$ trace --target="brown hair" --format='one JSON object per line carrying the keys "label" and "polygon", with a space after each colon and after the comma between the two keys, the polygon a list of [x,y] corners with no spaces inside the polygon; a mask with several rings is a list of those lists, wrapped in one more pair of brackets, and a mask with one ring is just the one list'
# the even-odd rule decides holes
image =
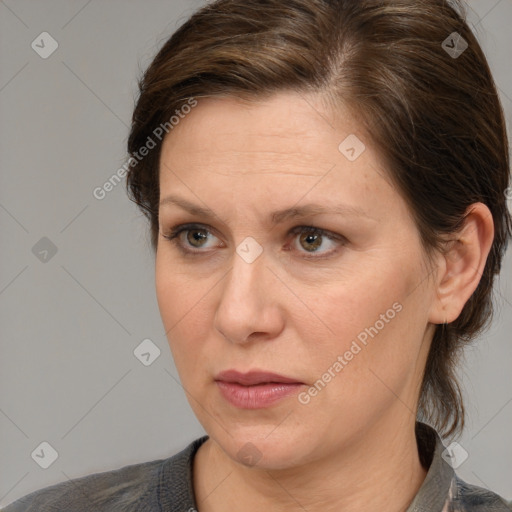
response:
{"label": "brown hair", "polygon": [[[139,81],[140,94],[133,115],[128,144],[131,165],[127,176],[128,195],[150,220],[152,249],[156,251],[158,241],[159,165],[161,142],[154,129],[163,125],[170,133],[169,118],[191,98],[227,96],[260,100],[278,91],[315,92],[328,99],[333,110],[342,104],[356,112],[387,162],[389,175],[408,204],[417,225],[427,256],[444,249],[443,239],[461,229],[469,207],[477,201],[486,204],[492,213],[496,235],[478,286],[455,321],[436,328],[423,378],[419,401],[419,416],[447,436],[463,430],[464,410],[461,392],[454,372],[460,349],[489,325],[493,311],[492,286],[512,232],[512,220],[506,204],[506,190],[509,185],[509,155],[505,121],[497,90],[485,57],[467,23],[460,3],[430,0],[216,0],[198,11],[167,40]],[[456,45],[451,35],[456,31],[469,45],[461,55],[450,54],[447,49]],[[142,160],[137,152],[150,138],[158,140],[155,147]]]}

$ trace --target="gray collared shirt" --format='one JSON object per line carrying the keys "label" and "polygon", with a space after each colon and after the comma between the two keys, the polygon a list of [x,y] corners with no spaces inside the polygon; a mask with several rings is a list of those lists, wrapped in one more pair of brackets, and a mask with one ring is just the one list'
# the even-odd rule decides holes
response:
{"label": "gray collared shirt", "polygon": [[[63,482],[35,491],[15,501],[1,510],[4,512],[132,512],[139,511],[172,512],[195,512],[197,508],[193,488],[192,467],[194,456],[198,449],[209,437],[205,436],[195,440],[180,452],[166,459],[162,459],[125,466],[119,469],[93,474]],[[427,477],[406,512],[512,512],[512,503],[508,503],[493,492],[465,483],[457,477],[452,468],[442,457],[444,447],[439,436],[432,428],[418,422],[416,431],[420,456],[423,464],[429,467]]]}

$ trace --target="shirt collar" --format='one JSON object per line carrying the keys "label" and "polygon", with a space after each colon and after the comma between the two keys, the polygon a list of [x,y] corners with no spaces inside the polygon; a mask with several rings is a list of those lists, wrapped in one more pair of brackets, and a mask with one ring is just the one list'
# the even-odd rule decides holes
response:
{"label": "shirt collar", "polygon": [[406,512],[442,512],[449,497],[450,488],[455,475],[453,468],[443,459],[442,454],[445,448],[437,432],[432,427],[420,422],[416,422],[416,435],[421,462],[424,466],[429,468],[425,479],[414,499],[408,508]]}

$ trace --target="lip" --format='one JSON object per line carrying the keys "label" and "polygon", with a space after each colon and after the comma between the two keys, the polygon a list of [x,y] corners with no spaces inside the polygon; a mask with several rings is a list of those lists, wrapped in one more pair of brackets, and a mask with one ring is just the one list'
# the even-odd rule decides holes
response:
{"label": "lip", "polygon": [[296,379],[295,379],[271,372],[262,371],[258,370],[254,370],[244,373],[238,371],[233,369],[230,369],[219,373],[215,378],[216,381],[221,381],[240,384],[246,386],[251,386],[259,384],[277,383],[292,384],[304,384]]}
{"label": "lip", "polygon": [[215,380],[221,394],[227,401],[236,407],[243,409],[257,409],[267,407],[276,402],[296,394],[299,389],[305,384],[294,379],[270,372],[260,371],[255,370],[246,373],[242,373],[235,370],[227,370],[218,374]]}

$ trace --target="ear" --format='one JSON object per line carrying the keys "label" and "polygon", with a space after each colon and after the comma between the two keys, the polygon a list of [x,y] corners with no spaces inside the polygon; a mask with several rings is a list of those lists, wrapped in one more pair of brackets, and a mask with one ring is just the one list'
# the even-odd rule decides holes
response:
{"label": "ear", "polygon": [[487,206],[480,202],[472,204],[466,211],[467,216],[460,232],[454,235],[447,244],[447,250],[439,257],[439,268],[434,291],[436,298],[433,302],[428,320],[434,324],[450,323],[457,319],[466,303],[478,286],[481,277],[494,239],[494,225],[491,212]]}

